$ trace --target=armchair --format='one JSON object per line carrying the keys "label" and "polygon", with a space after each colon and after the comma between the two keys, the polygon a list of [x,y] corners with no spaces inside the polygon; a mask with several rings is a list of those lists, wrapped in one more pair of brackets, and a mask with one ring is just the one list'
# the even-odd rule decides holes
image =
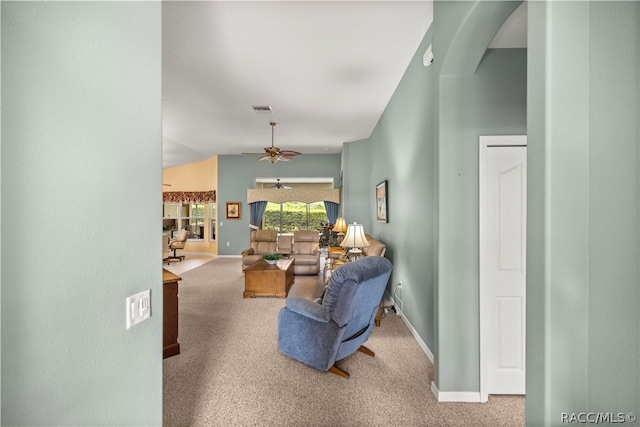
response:
{"label": "armchair", "polygon": [[176,253],[176,249],[184,249],[188,236],[188,230],[184,229],[180,231],[180,232],[177,238],[169,240],[169,249],[173,251],[173,255],[168,257],[167,260],[176,259],[180,261],[186,257],[183,255],[178,256]]}
{"label": "armchair", "polygon": [[290,257],[294,259],[294,273],[297,275],[312,274],[319,274],[320,268],[319,233],[316,231],[304,230],[294,231],[293,242]]}
{"label": "armchair", "polygon": [[392,263],[384,257],[368,256],[344,265],[335,271],[331,277],[320,302],[294,297],[288,297],[278,316],[278,333],[279,347],[281,352],[318,370],[329,371],[349,379],[349,375],[334,364],[357,351],[373,356],[373,352],[362,345],[367,340],[374,325],[374,319],[381,299],[392,269]]}
{"label": "armchair", "polygon": [[277,232],[274,230],[257,230],[251,232],[250,247],[242,251],[242,267],[243,271],[262,257],[262,255],[269,253],[275,253],[277,250]]}

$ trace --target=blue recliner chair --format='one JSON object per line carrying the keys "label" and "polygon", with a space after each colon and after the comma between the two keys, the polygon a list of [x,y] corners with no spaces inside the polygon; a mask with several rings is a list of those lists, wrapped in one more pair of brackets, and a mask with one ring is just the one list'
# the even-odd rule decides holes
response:
{"label": "blue recliner chair", "polygon": [[333,272],[320,302],[293,297],[287,298],[285,305],[279,313],[278,324],[278,338],[281,352],[318,370],[329,371],[349,379],[349,374],[336,367],[334,363],[358,351],[374,356],[373,352],[362,345],[368,338],[373,327],[376,313],[392,269],[392,264],[386,258],[375,256],[368,256],[341,266]]}

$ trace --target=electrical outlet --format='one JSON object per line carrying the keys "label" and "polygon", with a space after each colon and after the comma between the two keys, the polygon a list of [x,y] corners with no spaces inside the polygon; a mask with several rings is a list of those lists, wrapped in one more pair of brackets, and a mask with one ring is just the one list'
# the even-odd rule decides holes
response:
{"label": "electrical outlet", "polygon": [[230,242],[226,242],[226,245],[227,247],[230,246]]}
{"label": "electrical outlet", "polygon": [[150,289],[149,289],[128,297],[126,298],[126,329],[129,329],[134,326],[149,318],[151,314],[151,310]]}

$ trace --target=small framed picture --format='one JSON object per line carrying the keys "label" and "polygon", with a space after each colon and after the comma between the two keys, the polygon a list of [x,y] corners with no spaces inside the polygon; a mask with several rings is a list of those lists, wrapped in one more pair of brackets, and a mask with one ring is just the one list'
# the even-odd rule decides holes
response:
{"label": "small framed picture", "polygon": [[227,202],[226,205],[226,218],[229,219],[240,219],[241,217],[241,206],[240,202]]}
{"label": "small framed picture", "polygon": [[379,222],[388,223],[388,216],[387,193],[387,180],[385,180],[376,185],[376,213],[377,221]]}

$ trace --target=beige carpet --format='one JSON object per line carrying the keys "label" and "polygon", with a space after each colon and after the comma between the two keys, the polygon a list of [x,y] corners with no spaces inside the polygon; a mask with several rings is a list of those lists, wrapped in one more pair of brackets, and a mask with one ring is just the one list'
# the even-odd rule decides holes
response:
{"label": "beige carpet", "polygon": [[[487,404],[453,403],[438,403],[430,390],[433,373],[433,367],[400,318],[393,313],[382,318],[382,325],[374,330],[366,345],[377,353],[375,358],[358,352],[340,362],[339,366],[352,375],[348,380],[333,374],[317,371],[280,353],[277,344],[277,313],[284,304],[284,299],[270,298],[243,299],[243,278],[239,259],[220,258],[181,275],[179,300],[179,338],[181,354],[164,360],[163,407],[165,426],[489,426],[524,426],[524,398],[520,396],[492,396]],[[320,291],[315,278],[297,278],[292,293],[311,298]]]}

